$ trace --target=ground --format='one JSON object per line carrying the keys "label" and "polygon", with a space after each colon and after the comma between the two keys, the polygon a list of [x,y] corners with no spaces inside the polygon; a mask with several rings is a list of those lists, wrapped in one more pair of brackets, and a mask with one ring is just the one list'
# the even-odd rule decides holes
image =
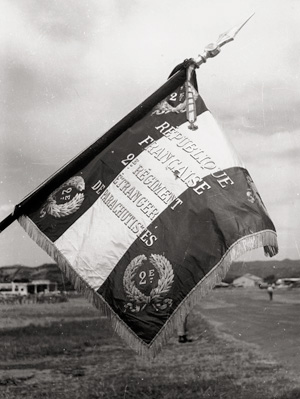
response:
{"label": "ground", "polygon": [[57,304],[1,305],[0,310],[0,399],[33,398],[49,398],[62,399],[66,398],[149,399],[163,398],[170,399],[220,398],[227,399],[300,399],[299,326],[300,290],[276,290],[273,302],[269,301],[266,291],[257,289],[215,289],[195,308],[189,317],[189,326],[194,342],[179,345],[175,335],[152,362],[147,362],[128,348],[112,330],[108,321],[83,298],[73,298],[69,302]]}
{"label": "ground", "polygon": [[[227,292],[215,290],[208,296],[200,307],[202,314],[207,316],[211,322],[217,326],[219,331],[226,332],[236,338],[251,343],[257,344],[264,353],[269,353],[278,361],[289,370],[292,370],[300,376],[300,321],[299,317],[300,305],[300,289],[283,289],[275,289],[273,300],[270,301],[266,290],[252,289],[237,289],[232,292]],[[226,310],[224,313],[224,306]]]}

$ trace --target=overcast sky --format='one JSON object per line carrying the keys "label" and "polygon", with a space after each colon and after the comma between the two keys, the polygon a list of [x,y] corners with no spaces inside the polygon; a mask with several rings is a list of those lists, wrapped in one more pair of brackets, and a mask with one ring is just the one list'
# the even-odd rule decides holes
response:
{"label": "overcast sky", "polygon": [[[235,41],[227,44],[216,58],[210,60],[197,71],[199,90],[207,105],[241,156],[259,191],[277,229],[280,253],[274,259],[300,259],[300,84],[299,80],[300,62],[300,2],[296,0],[156,0],[47,0],[0,0],[0,102],[1,106],[0,161],[0,220],[6,217],[23,198],[59,168],[92,143],[160,86],[175,66],[186,58],[196,58],[207,44],[217,39],[219,34],[240,23],[255,11],[254,16],[240,32]],[[10,227],[0,234],[0,266],[17,264],[33,266],[52,261],[27,235],[15,221]],[[253,251],[242,259],[251,260],[264,259],[263,249]]]}

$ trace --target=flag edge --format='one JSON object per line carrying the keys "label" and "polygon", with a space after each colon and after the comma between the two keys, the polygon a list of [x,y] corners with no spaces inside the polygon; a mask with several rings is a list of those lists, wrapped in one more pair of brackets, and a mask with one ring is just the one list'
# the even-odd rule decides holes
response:
{"label": "flag edge", "polygon": [[215,285],[221,282],[225,277],[233,261],[247,252],[257,248],[268,246],[275,248],[276,254],[278,250],[277,235],[276,231],[269,229],[262,230],[243,237],[233,243],[227,250],[220,260],[198,283],[190,292],[175,310],[165,324],[148,345],[138,337],[115,312],[99,293],[98,293],[79,275],[75,271],[72,266],[55,245],[46,235],[42,233],[31,219],[25,215],[21,215],[18,219],[19,224],[36,243],[39,246],[55,261],[60,269],[66,276],[77,290],[91,303],[107,317],[111,320],[113,328],[118,335],[136,352],[146,359],[151,360],[160,352],[162,348],[174,334],[174,330],[176,330],[178,323],[182,322],[196,304],[213,289]]}

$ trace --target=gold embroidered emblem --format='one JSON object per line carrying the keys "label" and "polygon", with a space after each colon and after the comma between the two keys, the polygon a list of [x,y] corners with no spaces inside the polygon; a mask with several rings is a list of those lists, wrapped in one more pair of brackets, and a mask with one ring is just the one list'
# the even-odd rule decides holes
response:
{"label": "gold embroidered emblem", "polygon": [[[171,112],[176,113],[182,113],[186,112],[187,107],[187,103],[186,94],[184,91],[184,86],[177,91],[173,93],[168,97],[159,103],[157,105],[154,109],[153,113],[157,112],[166,114]],[[195,102],[198,97],[199,95],[198,93],[193,86],[190,83],[189,88],[190,94],[193,98]],[[174,103],[174,106],[170,104]]]}
{"label": "gold embroidered emblem", "polygon": [[85,184],[84,179],[80,176],[74,176],[64,183],[51,194],[48,198],[40,213],[41,218],[49,214],[57,218],[65,217],[74,213],[79,209],[84,199],[84,194]]}
{"label": "gold embroidered emblem", "polygon": [[136,312],[142,311],[147,305],[151,305],[156,311],[165,310],[172,305],[172,299],[168,298],[167,297],[173,283],[174,277],[173,269],[171,264],[163,255],[151,254],[148,260],[145,255],[140,255],[134,258],[126,268],[123,278],[123,287],[126,295],[129,301],[125,306],[125,310]]}

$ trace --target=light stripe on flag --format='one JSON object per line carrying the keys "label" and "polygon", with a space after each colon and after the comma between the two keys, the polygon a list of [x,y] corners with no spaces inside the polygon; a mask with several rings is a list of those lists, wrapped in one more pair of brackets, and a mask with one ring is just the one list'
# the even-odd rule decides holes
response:
{"label": "light stripe on flag", "polygon": [[188,61],[175,69],[176,87],[168,83],[150,97],[144,109],[142,104],[134,115],[130,114],[107,133],[103,139],[78,156],[74,165],[61,174],[62,178],[50,180],[48,190],[41,190],[41,198],[36,197],[18,220],[28,233],[58,264],[77,290],[86,295],[96,306],[110,316],[115,330],[139,353],[154,355],[174,332],[174,328],[215,284],[224,278],[231,264],[237,257],[254,248],[263,247],[266,254],[273,256],[278,250],[276,231],[250,175],[198,94],[194,70],[191,79],[197,115],[197,130],[192,130],[186,120],[186,94],[181,68],[188,68]]}
{"label": "light stripe on flag", "polygon": [[[155,128],[162,133],[162,137],[151,144],[119,174],[90,209],[69,228],[55,243],[57,247],[70,263],[76,271],[92,288],[97,289],[101,286],[115,266],[135,240],[142,235],[153,220],[155,215],[159,216],[173,201],[169,203],[161,199],[168,189],[171,195],[162,198],[177,198],[188,188],[187,183],[192,179],[186,180],[188,176],[192,174],[202,179],[210,173],[236,166],[243,166],[239,159],[232,151],[231,146],[222,134],[210,112],[206,110],[198,119],[199,130],[194,131],[188,130],[188,122],[182,125],[172,134],[164,135],[164,131],[168,130],[167,123],[159,125]],[[154,177],[167,190],[158,196],[144,182],[149,175]],[[189,170],[181,177],[174,172],[181,169],[181,165]],[[108,205],[114,202],[119,205],[115,213]],[[125,193],[131,189],[135,190],[130,199]],[[130,185],[125,192],[121,189],[127,181]],[[163,153],[173,154],[169,160]],[[215,151],[214,142],[218,142],[218,151]],[[143,182],[140,177],[144,172],[145,177]],[[198,190],[194,195],[198,195],[203,190]],[[126,220],[121,219],[123,209],[123,218],[127,215]],[[138,198],[136,192],[142,193]],[[150,232],[154,237],[156,232]]]}

